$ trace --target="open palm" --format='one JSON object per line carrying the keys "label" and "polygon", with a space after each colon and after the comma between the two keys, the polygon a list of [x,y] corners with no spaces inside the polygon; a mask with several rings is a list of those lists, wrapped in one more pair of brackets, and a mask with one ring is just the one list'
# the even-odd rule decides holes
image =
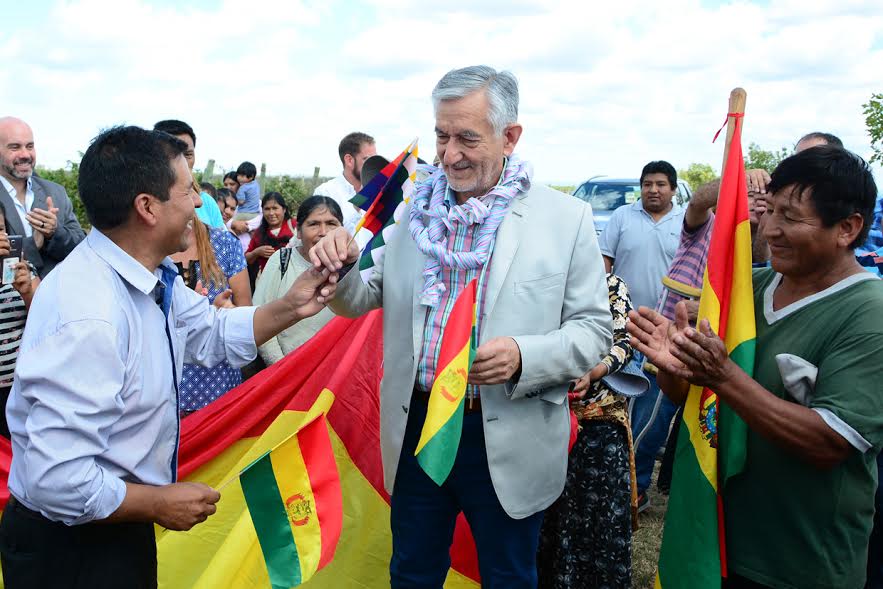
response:
{"label": "open palm", "polygon": [[672,351],[675,346],[672,340],[676,334],[689,326],[686,307],[682,302],[675,306],[676,317],[675,321],[670,321],[657,312],[646,307],[641,307],[637,310],[629,313],[629,321],[627,328],[632,338],[631,342],[634,347],[643,354],[658,368],[667,372],[673,373],[684,368],[684,364],[673,355]]}

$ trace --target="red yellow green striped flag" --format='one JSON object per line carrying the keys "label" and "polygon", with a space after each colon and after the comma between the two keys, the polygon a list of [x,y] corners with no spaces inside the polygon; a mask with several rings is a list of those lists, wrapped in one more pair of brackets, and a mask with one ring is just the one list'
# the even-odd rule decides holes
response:
{"label": "red yellow green striped flag", "polygon": [[254,461],[239,476],[243,494],[261,549],[273,589],[291,588],[304,582],[331,561],[341,532],[342,522],[342,503],[340,481],[324,414],[319,414],[286,440]]}
{"label": "red yellow green striped flag", "polygon": [[[727,479],[743,469],[746,449],[746,425],[729,407],[721,403],[713,391],[691,385],[684,409],[663,536],[656,587],[687,589],[721,587],[721,578],[726,576],[726,552],[724,531],[722,491]],[[730,358],[749,375],[753,373],[755,348],[755,323],[752,280],[751,241],[746,183],[741,145],[741,115],[736,115],[733,134],[724,167],[700,301],[699,320],[707,319],[713,329],[725,342]]]}
{"label": "red yellow green striped flag", "polygon": [[477,278],[468,283],[455,302],[444,328],[436,373],[429,399],[426,419],[415,452],[419,464],[431,479],[441,486],[449,475],[454,463],[461,436],[468,374],[475,356],[477,336],[475,332]]}

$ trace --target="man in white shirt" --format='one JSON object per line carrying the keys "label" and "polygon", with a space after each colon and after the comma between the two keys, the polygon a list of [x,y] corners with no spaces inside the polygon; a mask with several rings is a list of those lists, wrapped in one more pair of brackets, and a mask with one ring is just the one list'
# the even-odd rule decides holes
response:
{"label": "man in white shirt", "polygon": [[352,236],[357,223],[362,215],[362,211],[349,202],[350,200],[362,186],[361,177],[362,166],[369,157],[376,155],[377,151],[374,138],[364,133],[354,132],[345,136],[340,142],[338,151],[343,167],[342,174],[318,186],[314,191],[313,195],[326,196],[334,199],[339,205],[344,216],[344,226]]}
{"label": "man in white shirt", "polygon": [[8,483],[11,497],[0,521],[0,552],[5,588],[46,587],[157,587],[154,523],[171,530],[187,530],[214,513],[220,493],[200,483],[176,483],[179,434],[178,388],[184,362],[213,366],[224,360],[239,367],[255,358],[257,346],[298,321],[322,310],[335,289],[336,275],[306,271],[282,298],[263,306],[216,309],[203,297],[185,286],[168,255],[186,249],[198,199],[184,155],[187,144],[167,134],[133,127],[117,127],[99,134],[84,156],[79,171],[80,194],[93,228],[88,237],[43,281],[34,298],[19,355],[16,375],[7,409],[13,454]]}

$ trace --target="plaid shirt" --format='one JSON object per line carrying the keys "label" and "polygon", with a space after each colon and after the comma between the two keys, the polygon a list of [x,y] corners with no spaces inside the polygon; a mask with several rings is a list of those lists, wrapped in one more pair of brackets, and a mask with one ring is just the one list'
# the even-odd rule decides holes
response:
{"label": "plaid shirt", "polygon": [[698,299],[701,291],[712,229],[714,224],[714,215],[712,214],[706,223],[693,231],[689,231],[685,221],[681,232],[680,243],[667,274],[663,279],[663,288],[656,308],[662,315],[670,320],[674,320],[674,308],[677,303],[688,298]]}
{"label": "plaid shirt", "polygon": [[[428,309],[424,326],[423,341],[417,368],[416,385],[421,390],[430,391],[436,375],[437,363],[440,350],[443,330],[457,298],[468,283],[482,272],[483,268],[470,269],[466,270],[442,266],[439,278],[445,287],[437,307]],[[455,230],[448,233],[447,248],[453,252],[470,251],[480,225],[476,224],[468,225],[459,223],[454,225]],[[480,334],[486,288],[486,281],[483,276],[479,278],[477,300],[478,317],[475,323]],[[449,208],[458,205],[454,194],[448,187],[445,200]],[[479,386],[468,385],[467,396],[479,397]],[[483,201],[490,208],[493,204],[493,200]],[[491,247],[491,259],[493,254],[493,241]],[[490,267],[489,259],[484,268]]]}

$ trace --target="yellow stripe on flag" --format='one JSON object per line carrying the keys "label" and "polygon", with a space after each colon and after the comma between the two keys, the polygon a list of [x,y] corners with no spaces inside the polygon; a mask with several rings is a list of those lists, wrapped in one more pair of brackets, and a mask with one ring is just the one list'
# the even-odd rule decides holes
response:
{"label": "yellow stripe on flag", "polygon": [[282,501],[288,514],[300,564],[302,580],[306,581],[313,576],[318,568],[321,552],[321,532],[316,510],[316,505],[309,479],[307,468],[296,435],[269,454]]}
{"label": "yellow stripe on flag", "polygon": [[753,340],[756,336],[754,308],[754,297],[752,279],[751,238],[749,220],[740,222],[736,229],[735,246],[735,255],[733,271],[733,281],[730,298],[729,318],[725,340],[728,353],[732,351],[745,341]]}
{"label": "yellow stripe on flag", "polygon": [[425,445],[452,417],[462,401],[465,395],[468,376],[470,349],[470,341],[467,337],[465,345],[449,364],[439,373],[434,381],[428,404],[427,415],[415,453],[419,453]]}
{"label": "yellow stripe on flag", "polygon": [[[710,485],[716,492],[718,487],[717,464],[717,451],[709,446],[707,439],[701,428],[702,419],[700,415],[703,386],[690,385],[688,396],[683,409],[683,420],[689,430],[690,438],[700,469]],[[699,317],[707,319],[713,331],[717,333],[719,329],[720,303],[715,292],[709,282],[707,268],[703,278],[703,292],[700,302]]]}

